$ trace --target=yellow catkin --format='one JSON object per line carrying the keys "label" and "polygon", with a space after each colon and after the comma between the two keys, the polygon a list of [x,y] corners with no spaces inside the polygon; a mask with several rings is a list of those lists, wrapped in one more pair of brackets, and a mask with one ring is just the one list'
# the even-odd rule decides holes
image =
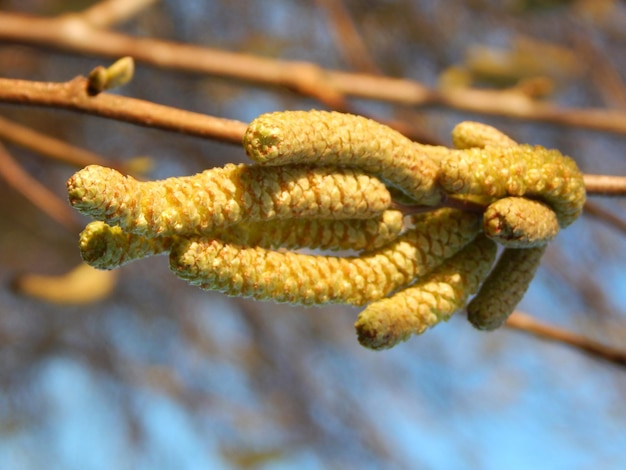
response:
{"label": "yellow catkin", "polygon": [[546,246],[542,246],[533,248],[523,249],[508,248],[504,250],[492,271],[474,299],[469,304],[467,309],[469,322],[479,330],[491,331],[500,327],[514,310],[527,290],[539,265]]}
{"label": "yellow catkin", "polygon": [[86,263],[95,268],[106,270],[114,269],[135,260],[146,257],[168,252],[173,241],[172,237],[159,237],[151,238],[125,232],[118,226],[110,226],[100,220],[88,224],[80,235],[79,246],[82,258]]}
{"label": "yellow catkin", "polygon": [[484,196],[488,196],[494,200],[508,196],[524,196],[545,201],[555,212],[562,228],[570,224],[580,215],[585,199],[585,189],[582,175],[573,160],[562,155],[557,150],[549,150],[538,146],[518,145],[510,147],[489,146],[482,149],[477,148],[453,151],[442,161],[439,178],[440,185],[450,193]]}
{"label": "yellow catkin", "polygon": [[484,233],[490,238],[504,246],[514,248],[527,248],[544,245],[554,239],[559,231],[559,224],[555,213],[545,204],[541,202],[517,197],[508,197],[496,201],[489,205],[484,214],[483,219]]}
{"label": "yellow catkin", "polygon": [[481,148],[488,146],[495,146],[508,147],[518,145],[515,141],[497,129],[493,127],[483,123],[468,121],[457,124],[452,132],[452,138],[454,146],[458,149]]}
{"label": "yellow catkin", "polygon": [[412,282],[414,278],[430,271],[457,252],[473,239],[481,227],[476,215],[445,209],[416,219],[416,228],[407,232],[385,247],[369,252],[358,257],[315,256],[288,252],[284,253],[256,247],[246,247],[213,239],[188,239],[177,241],[170,251],[170,267],[177,276],[204,289],[215,290],[231,295],[307,305],[329,303],[345,303],[359,305],[385,297],[395,290]]}
{"label": "yellow catkin", "polygon": [[233,225],[219,232],[219,238],[225,241],[248,246],[258,246],[264,248],[280,248],[293,249],[304,248],[328,250],[353,250],[376,249],[389,243],[398,237],[404,229],[403,214],[398,210],[387,210],[379,217],[368,219],[327,220],[323,219],[297,219],[277,220]]}
{"label": "yellow catkin", "polygon": [[479,236],[476,240],[415,284],[394,294],[390,297],[373,302],[360,314],[355,325],[359,342],[364,346],[376,350],[390,348],[416,334],[422,334],[426,329],[435,325],[441,321],[447,321],[452,314],[464,307],[470,295],[476,292],[481,283],[487,275],[496,255],[496,244],[485,237]]}
{"label": "yellow catkin", "polygon": [[367,218],[379,215],[391,205],[391,196],[382,182],[375,178],[350,169],[342,169],[299,167],[268,167],[229,164],[222,168],[215,168],[196,175],[149,182],[140,182],[115,170],[94,165],[86,167],[71,177],[67,184],[70,203],[82,213],[112,225],[118,225],[126,231],[149,236],[193,235],[210,233],[217,228],[241,222],[300,217],[332,219]]}
{"label": "yellow catkin", "polygon": [[391,128],[361,116],[341,113],[314,110],[277,112],[261,115],[250,123],[243,140],[244,147],[249,157],[257,162],[270,165],[299,164],[303,163],[354,167],[377,175],[401,189],[421,204],[436,205],[441,201],[442,194],[436,184],[438,165],[425,149],[430,147],[417,144]]}

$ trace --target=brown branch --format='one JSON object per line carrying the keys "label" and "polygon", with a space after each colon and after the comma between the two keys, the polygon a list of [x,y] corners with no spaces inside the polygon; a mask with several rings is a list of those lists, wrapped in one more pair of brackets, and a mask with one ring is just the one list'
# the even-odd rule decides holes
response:
{"label": "brown branch", "polygon": [[[97,154],[89,151],[69,144],[62,140],[51,137],[34,130],[11,121],[0,116],[0,140],[13,143],[58,161],[78,167],[83,167],[92,164],[97,164],[103,166],[111,166],[111,162]],[[120,167],[117,165],[113,165],[115,167]]]}
{"label": "brown branch", "polygon": [[585,187],[588,195],[599,196],[626,196],[626,177],[622,176],[596,175],[586,174],[585,173],[584,178]]}
{"label": "brown branch", "polygon": [[380,70],[371,56],[365,43],[348,9],[342,0],[316,0],[318,7],[326,13],[328,24],[334,38],[335,46],[351,69],[375,75],[381,75]]}
{"label": "brown branch", "polygon": [[60,83],[39,82],[7,79],[0,79],[0,102],[28,105],[35,105],[66,109],[145,126],[231,143],[240,144],[247,125],[239,121],[223,119],[161,105],[137,99],[106,93],[90,96],[87,90],[89,81],[83,77],[78,77],[68,82]]}
{"label": "brown branch", "polygon": [[38,208],[66,228],[74,232],[78,230],[77,218],[75,213],[70,207],[67,202],[63,200],[44,186],[36,179],[31,176],[19,165],[2,144],[0,144],[0,177],[4,178],[8,184],[20,193]]}
{"label": "brown branch", "polygon": [[626,366],[626,350],[615,348],[601,344],[588,338],[548,324],[539,321],[527,314],[517,311],[509,317],[506,323],[507,327],[519,330],[547,340],[569,345],[596,358],[604,360],[620,366]]}
{"label": "brown branch", "polygon": [[103,0],[77,14],[70,14],[66,16],[75,16],[95,27],[102,28],[106,28],[123,22],[135,16],[140,12],[158,1],[159,0]]}
{"label": "brown branch", "polygon": [[615,215],[613,211],[604,208],[597,204],[587,201],[585,204],[583,214],[589,216],[596,218],[596,219],[606,223],[612,227],[626,234],[626,221]]}
{"label": "brown branch", "polygon": [[93,27],[75,15],[52,18],[43,18],[0,12],[0,40],[58,49],[67,52],[116,58],[130,56],[141,62],[163,68],[235,79],[257,84],[286,87],[305,95],[315,97],[334,109],[346,109],[345,96],[357,97],[416,106],[440,106],[478,113],[495,115],[626,134],[626,112],[618,110],[562,108],[555,105],[536,101],[518,92],[470,89],[436,90],[411,80],[326,70],[312,63],[284,61],[147,38],[138,38]]}

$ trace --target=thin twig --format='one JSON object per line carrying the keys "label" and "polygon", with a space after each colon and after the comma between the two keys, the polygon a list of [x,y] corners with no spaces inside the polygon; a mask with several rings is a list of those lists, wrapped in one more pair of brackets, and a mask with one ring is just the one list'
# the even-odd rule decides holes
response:
{"label": "thin twig", "polygon": [[223,119],[157,104],[142,100],[106,93],[90,96],[87,91],[88,81],[85,77],[77,77],[71,81],[60,83],[39,82],[22,80],[0,79],[0,102],[28,105],[35,105],[66,109],[145,126],[236,144],[240,144],[247,125],[241,121]]}
{"label": "thin twig", "polygon": [[286,61],[146,38],[138,38],[93,27],[75,15],[52,18],[44,18],[0,12],[0,40],[16,42],[88,55],[97,55],[112,58],[131,56],[138,61],[158,67],[240,80],[261,85],[285,87],[320,100],[333,109],[346,109],[346,97],[357,97],[416,106],[440,106],[483,114],[488,114],[626,134],[626,111],[598,109],[562,108],[553,104],[536,101],[519,92],[462,88],[447,90],[437,90],[412,80],[328,70],[311,63]]}
{"label": "thin twig", "polygon": [[13,143],[22,147],[26,148],[55,160],[78,167],[83,167],[92,164],[97,164],[103,166],[108,166],[119,167],[97,154],[81,148],[69,144],[62,140],[54,138],[34,130],[11,121],[0,116],[0,140]]}
{"label": "thin twig", "polygon": [[102,28],[106,28],[126,21],[135,16],[142,11],[158,1],[159,0],[103,0],[86,9],[79,13],[71,14],[78,17],[82,20],[95,27]]}
{"label": "thin twig", "polygon": [[596,175],[586,174],[585,173],[584,178],[585,187],[588,195],[601,196],[626,196],[626,177],[622,176]]}
{"label": "thin twig", "polygon": [[519,330],[547,340],[569,345],[596,358],[604,360],[620,366],[626,366],[626,350],[615,348],[599,343],[588,338],[537,320],[531,316],[516,310],[509,318],[506,323],[507,327]]}
{"label": "thin twig", "polygon": [[623,219],[615,215],[613,211],[604,208],[597,204],[587,201],[584,207],[584,214],[595,218],[610,225],[611,227],[620,231],[626,235],[626,220]]}
{"label": "thin twig", "polygon": [[8,184],[30,201],[38,208],[70,231],[74,232],[78,230],[77,218],[75,213],[67,203],[40,183],[39,181],[28,174],[16,161],[9,153],[4,146],[0,143],[0,177],[4,178]]}
{"label": "thin twig", "polygon": [[356,25],[345,4],[342,0],[316,0],[318,7],[324,11],[328,19],[329,28],[333,34],[335,46],[351,69],[380,76],[381,72],[372,58],[362,36],[359,32]]}

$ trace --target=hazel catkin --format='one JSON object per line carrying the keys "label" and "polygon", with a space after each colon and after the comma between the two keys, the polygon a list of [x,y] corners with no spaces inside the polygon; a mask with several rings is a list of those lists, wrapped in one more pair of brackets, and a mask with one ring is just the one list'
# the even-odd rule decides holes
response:
{"label": "hazel catkin", "polygon": [[416,227],[380,249],[367,252],[357,257],[318,256],[289,252],[281,252],[255,247],[250,247],[224,242],[218,239],[205,239],[199,238],[181,239],[172,246],[170,253],[170,267],[177,276],[203,289],[216,290],[231,295],[307,305],[327,303],[344,303],[359,305],[385,297],[395,290],[412,282],[415,277],[425,274],[460,250],[475,237],[479,229],[479,219],[476,215],[447,209],[441,209],[432,214],[424,214],[417,218]]}
{"label": "hazel catkin", "polygon": [[529,248],[544,245],[553,240],[559,232],[559,226],[556,214],[545,204],[541,202],[519,197],[508,197],[497,200],[488,206],[483,216],[484,233],[493,240],[504,246],[514,248]]}
{"label": "hazel catkin", "polygon": [[475,292],[488,273],[496,254],[496,244],[485,237],[479,236],[475,241],[411,286],[399,291],[391,296],[371,303],[360,313],[355,325],[359,342],[364,346],[376,350],[390,348],[414,335],[420,334],[441,321],[447,321],[449,317],[464,306],[469,296]]}
{"label": "hazel catkin", "polygon": [[414,142],[387,126],[361,116],[343,113],[311,110],[313,111],[290,111],[269,113],[259,116],[251,122],[243,138],[243,144],[247,154],[254,161],[268,165],[301,164],[331,165],[354,167],[378,176],[403,190],[413,199],[424,205],[435,205],[441,201],[442,193],[436,184],[437,164],[426,149],[430,148]]}
{"label": "hazel catkin", "polygon": [[513,311],[524,295],[532,280],[539,265],[546,246],[523,249],[507,248],[503,251],[494,268],[481,287],[478,293],[467,306],[468,319],[473,326],[480,330],[490,331],[499,328]]}
{"label": "hazel catkin", "polygon": [[123,230],[147,236],[161,236],[209,234],[219,228],[241,222],[302,217],[330,219],[367,218],[379,215],[391,205],[391,196],[381,181],[352,169],[313,168],[305,166],[277,168],[229,164],[222,168],[214,168],[193,176],[172,178],[159,181],[140,182],[129,176],[124,176],[115,170],[94,165],[87,167],[73,175],[67,183],[70,203],[82,213],[112,225],[119,225]]}
{"label": "hazel catkin", "polygon": [[539,146],[518,145],[510,147],[492,146],[453,151],[440,163],[439,182],[448,193],[490,197],[492,201],[509,196],[525,197],[542,200],[549,205],[556,214],[559,224],[563,228],[572,223],[580,214],[585,201],[585,190],[582,174],[572,159],[564,156],[555,150],[550,150]]}

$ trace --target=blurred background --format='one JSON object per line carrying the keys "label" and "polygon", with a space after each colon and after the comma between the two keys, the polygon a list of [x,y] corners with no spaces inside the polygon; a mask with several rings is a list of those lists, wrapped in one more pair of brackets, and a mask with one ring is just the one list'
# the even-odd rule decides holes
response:
{"label": "blurred background", "polygon": [[[338,306],[304,308],[228,297],[190,287],[170,273],[164,256],[138,261],[94,280],[102,294],[88,304],[49,294],[29,295],[26,281],[34,275],[61,276],[81,263],[76,239],[87,218],[60,224],[15,190],[9,179],[0,181],[0,469],[335,469],[352,468],[557,469],[626,468],[626,369],[565,346],[507,328],[488,334],[473,330],[462,314],[387,352],[372,352],[359,346],[353,327],[358,309]],[[411,79],[438,90],[473,88],[507,90],[564,107],[626,109],[626,2],[615,0],[318,1],[160,0],[112,29],[127,35],[181,42],[278,59],[312,62],[324,68]],[[519,308],[544,321],[615,347],[626,348],[626,246],[623,226],[586,215],[558,236],[549,248],[533,284]],[[0,104],[0,116],[97,154],[114,164],[139,169],[150,179],[189,174],[226,163],[247,161],[243,150],[236,146],[58,110]],[[376,100],[350,99],[350,110],[400,124],[429,141],[450,145],[450,129],[467,118],[495,125],[518,141],[554,147],[573,157],[586,173],[626,175],[626,135],[458,110],[448,106],[413,107]],[[115,93],[243,122],[272,110],[326,108],[326,104],[289,89],[138,64],[133,81]],[[112,59],[1,40],[0,73],[1,77],[64,82]],[[65,181],[77,169],[6,140],[7,151],[27,174],[65,201]],[[48,17],[83,10],[94,3],[78,0],[0,0],[0,11]],[[592,198],[607,213],[626,220],[624,199]]]}

